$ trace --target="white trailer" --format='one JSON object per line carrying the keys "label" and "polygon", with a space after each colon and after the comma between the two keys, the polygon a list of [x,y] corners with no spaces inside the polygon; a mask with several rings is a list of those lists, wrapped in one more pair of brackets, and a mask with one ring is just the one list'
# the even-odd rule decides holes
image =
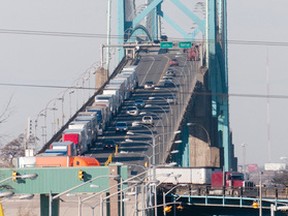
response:
{"label": "white trailer", "polygon": [[[160,182],[168,184],[178,184],[176,183],[191,184],[200,185],[211,184],[211,177],[213,169],[211,168],[188,168],[190,167],[185,168],[181,168],[177,167],[173,168],[159,167],[160,168],[156,168],[156,177]],[[151,174],[153,174],[153,170],[151,170]],[[169,174],[169,177],[166,176]]]}
{"label": "white trailer", "polygon": [[119,90],[119,94],[120,98],[121,99],[119,99],[121,106],[125,98],[125,83],[123,82],[121,83],[108,84],[104,87],[106,88],[102,91],[104,92],[106,90]]}
{"label": "white trailer", "polygon": [[106,86],[103,91],[102,95],[114,95],[114,105],[116,108],[116,113],[118,113],[120,107],[123,100],[121,94],[120,96],[120,92],[119,87],[117,90],[117,87],[112,88],[110,87],[106,88]]}
{"label": "white trailer", "polygon": [[85,111],[96,114],[97,124],[97,131],[98,135],[103,135],[103,130],[105,130],[110,120],[110,114],[111,116],[108,106],[107,108],[107,104],[104,104],[100,102],[96,103],[96,101],[92,106],[88,106]]}
{"label": "white trailer", "polygon": [[98,95],[96,96],[95,97],[95,103],[99,103],[97,102],[103,103],[107,103],[107,104],[109,108],[109,110],[111,113],[113,117],[116,113],[116,108],[114,100],[114,95]]}
{"label": "white trailer", "polygon": [[110,80],[109,84],[119,84],[124,85],[124,88],[122,87],[120,87],[124,89],[124,99],[124,100],[129,98],[130,96],[131,91],[130,86],[130,85],[129,81],[127,77],[119,77],[119,73],[118,75],[111,80]]}
{"label": "white trailer", "polygon": [[94,138],[98,136],[95,135],[95,128],[93,131],[93,126],[91,122],[89,121],[80,121],[80,119],[75,118],[75,121],[70,122],[69,126],[68,124],[68,129],[84,129],[86,131],[87,135],[87,144],[89,149],[92,145],[93,141],[97,140]]}

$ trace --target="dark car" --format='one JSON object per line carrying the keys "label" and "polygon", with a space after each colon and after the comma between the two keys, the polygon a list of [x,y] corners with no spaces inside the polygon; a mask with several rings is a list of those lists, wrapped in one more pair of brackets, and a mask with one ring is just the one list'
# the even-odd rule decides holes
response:
{"label": "dark car", "polygon": [[115,143],[113,140],[104,140],[103,144],[103,148],[106,149],[115,149],[116,144]]}
{"label": "dark car", "polygon": [[145,105],[145,101],[142,99],[137,99],[134,101],[134,105],[139,108],[143,108]]}
{"label": "dark car", "polygon": [[115,127],[116,134],[118,132],[125,132],[125,134],[128,130],[128,126],[126,122],[116,122]]}
{"label": "dark car", "polygon": [[166,76],[171,76],[175,77],[176,75],[175,71],[170,69],[169,68],[166,72]]}

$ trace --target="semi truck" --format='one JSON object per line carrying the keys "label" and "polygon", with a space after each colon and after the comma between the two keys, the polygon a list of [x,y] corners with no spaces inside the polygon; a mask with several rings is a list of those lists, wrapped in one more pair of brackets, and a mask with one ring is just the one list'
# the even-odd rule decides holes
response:
{"label": "semi truck", "polygon": [[36,156],[35,158],[36,160],[35,167],[72,167],[91,166],[100,166],[100,165],[99,161],[94,158],[90,157],[78,156],[53,156],[45,155],[45,152],[44,154]]}
{"label": "semi truck", "polygon": [[20,168],[25,168],[29,167],[30,168],[39,167],[43,168],[48,167],[73,167],[100,166],[100,162],[96,159],[91,157],[77,156],[67,156],[59,155],[55,154],[55,155],[45,152],[47,153],[42,153],[38,155],[29,157],[19,157],[15,162],[15,167]]}
{"label": "semi truck", "polygon": [[84,129],[67,129],[63,131],[62,136],[62,141],[69,141],[73,142],[76,146],[78,156],[79,155],[80,155],[87,151],[88,149],[88,139],[89,139],[87,135],[87,131],[83,128]]}
{"label": "semi truck", "polygon": [[116,114],[117,107],[116,106],[114,95],[99,95],[95,96],[95,103],[106,103],[109,108],[109,112],[110,111],[112,115],[110,116],[115,116]]}
{"label": "semi truck", "polygon": [[103,135],[103,130],[105,130],[109,123],[111,119],[111,112],[109,112],[109,104],[106,102],[94,102],[92,106],[88,106],[86,109],[87,112],[92,112],[96,113],[97,117],[97,129],[98,135]]}
{"label": "semi truck", "polygon": [[197,45],[193,45],[192,47],[186,50],[187,54],[187,60],[190,61],[198,61],[200,60],[199,53],[199,46]]}
{"label": "semi truck", "polygon": [[[211,168],[189,168],[191,167],[183,168],[175,167],[177,168],[170,168],[160,167],[156,169],[156,175],[158,180],[164,185],[187,184],[190,188],[192,194],[197,195],[219,195],[242,196],[251,196],[253,197],[257,195],[257,191],[253,182],[245,180],[243,173],[235,172],[224,172],[219,169]],[[171,175],[167,178],[168,173]]]}

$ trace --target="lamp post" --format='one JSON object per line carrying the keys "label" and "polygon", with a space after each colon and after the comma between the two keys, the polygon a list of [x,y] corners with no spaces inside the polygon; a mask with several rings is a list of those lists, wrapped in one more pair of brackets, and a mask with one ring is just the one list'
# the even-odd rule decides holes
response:
{"label": "lamp post", "polygon": [[14,180],[21,179],[29,179],[33,180],[38,177],[38,174],[35,173],[23,174],[22,175],[20,174],[16,171],[12,171],[12,175],[11,176],[6,178],[2,180],[0,180],[0,184],[1,184],[12,179]]}
{"label": "lamp post", "polygon": [[260,171],[259,176],[259,216],[262,216],[262,171]]}
{"label": "lamp post", "polygon": [[166,210],[165,212],[166,202],[166,195],[168,194],[175,189],[180,186],[187,186],[187,184],[178,184],[176,185],[169,190],[165,193],[164,191],[163,194],[163,212],[164,216],[166,216]]}
{"label": "lamp post", "polygon": [[80,184],[69,189],[54,196],[52,196],[52,192],[50,190],[49,197],[49,216],[52,216],[52,204],[53,200],[59,198],[59,197],[68,193],[83,186],[93,182],[94,181],[100,178],[109,177],[107,178],[113,177],[111,178],[115,177],[119,177],[119,175],[102,175],[91,179],[86,182]]}
{"label": "lamp post", "polygon": [[[157,182],[156,175],[156,166],[155,153],[156,155],[155,147],[156,147],[154,134],[152,130],[149,128],[151,135],[144,134],[138,133],[134,133],[130,131],[127,132],[128,135],[132,135],[149,136],[151,139],[152,137],[152,160],[152,169],[153,173],[152,182],[153,183],[155,184],[150,184],[152,194],[153,192],[154,194],[154,210],[155,216],[157,216],[157,191],[156,180]],[[180,132],[178,131],[174,132],[176,133]],[[158,133],[157,135],[159,135]]]}
{"label": "lamp post", "polygon": [[[175,122],[175,118],[177,118],[179,114],[179,112],[177,108],[176,109],[176,113],[175,113],[170,105],[170,102],[168,101],[169,99],[164,97],[160,97],[158,96],[154,98],[159,98],[157,97],[161,98],[165,99],[165,100],[169,105],[173,118],[172,122]],[[165,91],[162,92],[170,91],[169,92],[171,95],[173,99],[171,100],[173,100],[173,104],[176,105],[177,103],[177,98],[175,94],[168,88],[165,88]],[[161,88],[157,87],[153,88],[156,90],[161,90]]]}
{"label": "lamp post", "polygon": [[[156,163],[155,156],[156,152],[155,151],[156,144],[155,143],[155,139],[153,131],[149,128],[147,127],[148,129],[151,133],[150,137],[149,135],[148,135],[151,139],[152,137],[152,162],[153,176],[153,180],[155,183],[156,179],[156,171],[155,167]],[[154,191],[154,203],[158,204],[157,203],[157,198],[156,187],[153,187],[153,184],[151,184],[151,191]],[[157,207],[155,207],[154,212],[155,216],[157,216]],[[133,131],[132,133],[130,132],[131,135],[134,135]],[[143,134],[141,135],[147,136],[147,134]],[[129,130],[127,133],[128,134]]]}
{"label": "lamp post", "polygon": [[[177,88],[177,92],[179,95],[180,103],[179,101],[180,106],[180,110],[182,110],[182,103],[183,105],[182,94],[181,93],[182,92],[182,87],[180,85],[180,83],[178,80],[179,83],[179,87],[172,81],[170,80],[162,80],[164,79],[160,80],[161,81],[169,82],[169,83],[173,84],[174,87]],[[180,89],[178,88],[180,87],[181,89],[181,91],[180,93]]]}
{"label": "lamp post", "polygon": [[[162,120],[158,114],[153,112],[141,112],[140,115],[144,115],[148,113],[153,114],[151,115],[156,115],[158,119],[158,123],[159,121],[160,120],[162,128],[162,135],[163,133],[162,138],[162,151],[164,150],[164,146],[163,146],[165,142],[164,129],[164,125]],[[148,128],[146,125],[140,122],[139,121],[138,125],[140,125],[144,127]],[[159,151],[161,151],[160,149],[160,145],[159,147]],[[135,125],[136,127],[137,125],[137,124]],[[134,126],[133,124],[132,128]],[[159,159],[160,161],[160,156]],[[145,106],[146,108],[146,105]]]}
{"label": "lamp post", "polygon": [[[147,104],[143,107],[147,108],[152,107],[157,107],[161,109],[165,114],[166,119],[166,123],[168,126],[166,127],[170,128],[169,120],[168,117],[167,113],[164,108],[158,105],[152,104]],[[171,112],[171,108],[169,104],[169,108]],[[150,100],[150,97],[149,98]],[[170,132],[170,129],[169,130]]]}
{"label": "lamp post", "polygon": [[[132,180],[133,181],[135,178],[137,182],[135,183],[134,181],[134,184],[138,184],[139,183],[138,179],[142,176],[146,174],[148,171],[146,168],[144,171],[139,174],[136,175],[123,181],[122,180],[121,178],[121,182],[117,184],[112,186],[112,187],[104,189],[103,190],[89,196],[81,200],[81,205],[82,207],[82,203],[83,203],[103,193],[110,190],[111,189],[117,187],[122,187],[123,184],[132,182],[132,184],[133,184]],[[119,163],[115,163],[115,164],[120,166],[123,164]],[[117,192],[120,193],[120,192],[121,191]],[[101,214],[100,214],[101,216],[103,215]],[[96,206],[93,208],[94,209]],[[118,177],[117,175],[116,177]],[[90,186],[91,188],[91,185]],[[101,205],[101,202],[100,203]],[[94,212],[93,213],[94,215]]]}
{"label": "lamp post", "polygon": [[[151,163],[151,157],[153,157],[153,155],[149,156],[147,154],[135,152],[124,151],[120,151],[119,154],[125,155],[129,154],[130,156],[130,154],[135,155],[143,156],[147,158],[149,162],[150,165]],[[148,142],[147,144],[149,144]]]}
{"label": "lamp post", "polygon": [[[71,94],[75,93],[75,90],[70,90],[69,93],[69,105],[70,117],[71,119],[72,113],[72,109],[71,98]],[[78,100],[78,99],[77,98],[77,100]]]}
{"label": "lamp post", "polygon": [[197,123],[188,123],[185,125],[190,126],[198,126],[205,132],[207,140],[208,145],[211,146],[211,141],[210,136],[208,132],[201,124]]}
{"label": "lamp post", "polygon": [[63,127],[65,119],[64,110],[64,97],[65,91],[63,95],[62,96],[62,97],[56,99],[61,101],[61,111],[62,113],[61,124]]}
{"label": "lamp post", "polygon": [[[39,122],[40,121],[38,121],[40,117],[44,117],[43,118],[45,117],[45,113],[42,113],[46,110],[44,109],[42,110],[38,113],[36,118],[35,121],[35,128],[34,126],[35,133],[34,131],[35,135],[36,140],[35,138],[35,144],[37,144],[37,140],[38,130],[37,132],[38,128],[37,130]],[[43,126],[42,129],[42,138],[45,138],[43,137],[44,133]],[[43,120],[44,122],[44,119]]]}
{"label": "lamp post", "polygon": [[[125,194],[128,195],[136,195],[137,192],[128,192],[124,193],[122,192],[127,191],[135,187],[140,183],[142,183],[142,181],[139,181],[132,185],[127,187],[128,188],[122,188],[123,182],[128,182],[127,181],[122,181],[122,178],[120,184],[121,188],[120,191],[118,191],[114,193],[107,195],[109,196],[102,197],[103,193],[100,194],[100,211],[99,215],[103,216],[104,215],[103,206],[104,201],[116,195],[120,194],[120,201],[121,203],[123,202],[129,201],[130,199],[125,198]],[[120,213],[121,216],[123,213],[123,208],[122,204],[121,204]],[[135,211],[137,210],[138,213],[137,207],[137,204],[135,201]],[[122,197],[123,195],[121,194],[124,194],[124,200]]]}
{"label": "lamp post", "polygon": [[[211,148],[210,150],[211,145],[211,141],[210,136],[208,132],[201,124],[197,123],[188,123],[185,125],[190,126],[197,126],[201,128],[205,133],[207,139],[207,143],[209,147],[209,162],[208,162],[210,166],[213,166],[211,156]],[[195,147],[194,162],[195,164],[194,165],[198,164],[197,163],[196,157],[197,151],[196,153],[196,149]],[[203,136],[202,139],[204,139]]]}

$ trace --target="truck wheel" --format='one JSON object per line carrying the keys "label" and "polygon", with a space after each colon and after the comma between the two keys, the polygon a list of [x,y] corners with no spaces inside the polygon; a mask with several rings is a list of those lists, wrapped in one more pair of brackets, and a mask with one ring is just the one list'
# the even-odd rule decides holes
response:
{"label": "truck wheel", "polygon": [[239,197],[240,193],[238,190],[233,190],[232,195],[234,197]]}

